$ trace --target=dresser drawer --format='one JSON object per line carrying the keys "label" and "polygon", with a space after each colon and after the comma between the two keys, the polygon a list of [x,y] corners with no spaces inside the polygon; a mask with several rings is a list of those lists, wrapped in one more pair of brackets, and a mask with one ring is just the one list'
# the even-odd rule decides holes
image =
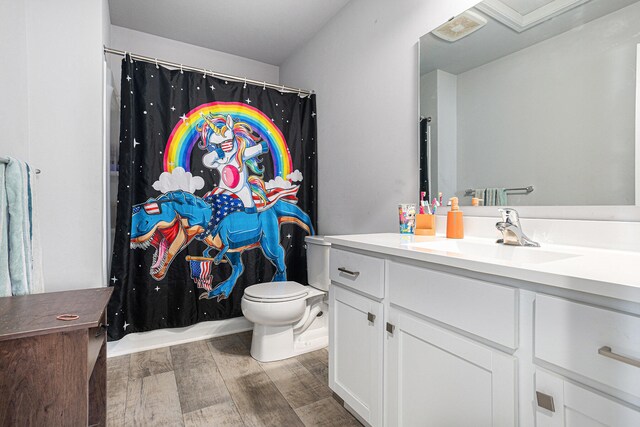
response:
{"label": "dresser drawer", "polygon": [[517,289],[496,284],[390,261],[388,265],[389,297],[391,303],[407,309],[512,349],[517,348],[518,315],[517,317],[518,295]]}
{"label": "dresser drawer", "polygon": [[330,278],[332,281],[377,298],[384,298],[384,260],[382,259],[342,250],[331,248],[330,253]]}
{"label": "dresser drawer", "polygon": [[555,297],[537,294],[536,298],[535,319],[535,354],[537,358],[631,395],[640,398],[640,317],[578,303]]}

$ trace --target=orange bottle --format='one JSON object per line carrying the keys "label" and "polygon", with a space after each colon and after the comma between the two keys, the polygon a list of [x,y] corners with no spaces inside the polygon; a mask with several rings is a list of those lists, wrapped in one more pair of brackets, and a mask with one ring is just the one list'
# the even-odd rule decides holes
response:
{"label": "orange bottle", "polygon": [[459,210],[458,197],[454,197],[450,199],[451,204],[451,208],[447,215],[447,224],[446,237],[454,239],[461,239],[464,237],[463,216],[463,212]]}

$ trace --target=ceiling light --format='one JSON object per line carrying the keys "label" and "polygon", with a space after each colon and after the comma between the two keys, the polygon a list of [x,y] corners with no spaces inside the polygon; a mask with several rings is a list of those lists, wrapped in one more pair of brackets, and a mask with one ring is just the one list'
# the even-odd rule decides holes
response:
{"label": "ceiling light", "polygon": [[431,33],[442,39],[451,42],[456,41],[482,28],[487,22],[487,20],[479,14],[472,11],[468,10],[450,20],[436,29]]}

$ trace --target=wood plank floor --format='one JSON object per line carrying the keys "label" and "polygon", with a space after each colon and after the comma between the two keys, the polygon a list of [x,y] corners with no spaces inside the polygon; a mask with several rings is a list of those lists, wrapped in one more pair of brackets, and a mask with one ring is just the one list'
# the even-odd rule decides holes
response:
{"label": "wood plank floor", "polygon": [[247,332],[108,359],[108,394],[107,425],[112,426],[334,426],[362,426],[359,422],[332,398],[327,379],[328,353],[325,349],[278,362],[262,363],[255,361],[249,354],[251,333]]}

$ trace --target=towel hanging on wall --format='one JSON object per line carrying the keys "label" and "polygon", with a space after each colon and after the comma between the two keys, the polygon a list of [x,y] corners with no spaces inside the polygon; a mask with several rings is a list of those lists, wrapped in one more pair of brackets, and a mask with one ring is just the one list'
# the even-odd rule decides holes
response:
{"label": "towel hanging on wall", "polygon": [[35,177],[36,171],[29,167],[25,162],[9,157],[7,162],[0,162],[0,297],[16,295],[23,295],[44,292],[42,273],[39,231],[36,212]]}

